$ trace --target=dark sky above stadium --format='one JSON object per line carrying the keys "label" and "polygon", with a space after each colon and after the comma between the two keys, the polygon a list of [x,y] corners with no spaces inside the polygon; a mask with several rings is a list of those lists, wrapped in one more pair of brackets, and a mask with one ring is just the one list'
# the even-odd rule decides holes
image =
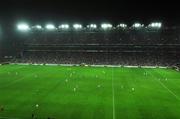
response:
{"label": "dark sky above stadium", "polygon": [[85,0],[83,1],[63,0],[9,0],[3,1],[2,0],[0,4],[0,21],[2,20],[7,21],[11,21],[15,22],[19,20],[22,20],[34,23],[39,22],[39,23],[43,22],[53,22],[57,23],[62,21],[73,22],[77,21],[78,22],[88,23],[91,22],[101,22],[105,21],[115,23],[123,22],[132,24],[137,21],[144,23],[148,23],[154,20],[159,20],[166,23],[171,24],[179,24],[180,20],[180,10],[178,2],[171,1],[143,0],[145,1],[135,0],[121,0],[117,1],[113,0],[106,1],[98,0]]}

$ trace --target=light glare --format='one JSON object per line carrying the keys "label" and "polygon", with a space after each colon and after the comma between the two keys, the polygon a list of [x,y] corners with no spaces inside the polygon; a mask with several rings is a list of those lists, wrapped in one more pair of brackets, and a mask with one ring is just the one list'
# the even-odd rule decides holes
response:
{"label": "light glare", "polygon": [[95,24],[91,24],[87,26],[88,28],[95,29],[97,28],[97,25]]}
{"label": "light glare", "polygon": [[134,22],[133,27],[138,28],[140,28],[144,26],[144,25],[139,23],[135,23]]}
{"label": "light glare", "polygon": [[50,30],[54,30],[55,28],[56,27],[52,24],[47,24],[46,27],[46,29]]}
{"label": "light glare", "polygon": [[17,27],[18,30],[22,31],[26,31],[30,30],[30,28],[28,24],[22,23],[23,24],[18,24]]}
{"label": "light glare", "polygon": [[118,27],[125,28],[127,27],[127,25],[122,23],[118,25]]}
{"label": "light glare", "polygon": [[35,28],[40,29],[42,29],[42,26],[40,25],[36,25]]}
{"label": "light glare", "polygon": [[81,29],[82,27],[82,25],[80,24],[75,24],[72,26],[76,29]]}
{"label": "light glare", "polygon": [[101,28],[104,29],[108,29],[112,28],[112,25],[110,24],[101,24]]}
{"label": "light glare", "polygon": [[154,22],[150,24],[149,23],[149,27],[154,28],[161,28],[162,24],[163,23],[158,22]]}
{"label": "light glare", "polygon": [[69,29],[69,25],[67,24],[63,24],[58,27],[61,29]]}

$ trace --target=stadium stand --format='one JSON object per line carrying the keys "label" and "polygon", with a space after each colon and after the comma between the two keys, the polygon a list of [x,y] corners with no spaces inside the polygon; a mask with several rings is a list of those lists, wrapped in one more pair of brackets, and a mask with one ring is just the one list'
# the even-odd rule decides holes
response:
{"label": "stadium stand", "polygon": [[15,48],[15,54],[11,61],[21,63],[46,63],[69,64],[79,64],[83,63],[92,64],[99,64],[138,65],[163,66],[174,66],[180,63],[179,61],[180,55],[180,37],[179,33],[180,29],[172,27],[172,28],[163,27],[160,29],[151,29],[146,27],[139,29],[135,29],[131,28],[122,29],[114,28],[108,30],[104,30],[100,29],[94,30],[85,29],[79,30],[73,30],[71,29],[66,31],[58,30],[49,31],[45,30],[33,30],[23,34],[18,32],[16,35],[16,39],[13,43],[13,47]]}

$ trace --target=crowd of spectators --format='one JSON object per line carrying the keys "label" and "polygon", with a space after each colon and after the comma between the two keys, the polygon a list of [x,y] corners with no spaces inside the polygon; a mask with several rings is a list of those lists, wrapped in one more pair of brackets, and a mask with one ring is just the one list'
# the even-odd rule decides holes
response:
{"label": "crowd of spectators", "polygon": [[39,52],[33,51],[35,52],[25,52],[21,58],[16,58],[14,61],[14,62],[19,63],[40,63],[47,64],[45,63],[52,64],[81,64],[83,63],[93,65],[124,65],[143,66],[173,66],[177,64],[180,60],[180,55],[174,54],[162,54],[154,53],[136,52],[132,53],[132,52],[125,53],[111,52],[45,52],[43,51]]}
{"label": "crowd of spectators", "polygon": [[127,30],[99,31],[91,31],[93,32],[87,31],[79,31],[59,32],[55,31],[47,32],[37,32],[25,35],[20,35],[21,42],[25,44],[127,44],[142,45],[146,44],[150,45],[159,44],[180,44],[180,30],[176,29],[177,30],[171,29],[161,29],[153,31],[146,30],[142,29],[144,30]]}
{"label": "crowd of spectators", "polygon": [[[14,46],[18,49],[19,53],[16,54],[22,54],[18,57],[14,58],[13,62],[30,63],[44,63],[67,64],[79,64],[83,63],[92,64],[102,64],[107,65],[105,64],[118,65],[142,65],[157,66],[155,65],[162,66],[170,66],[178,64],[180,59],[180,51],[176,48],[180,47],[180,29],[162,29],[155,30],[146,30],[142,29],[134,30],[130,29],[118,30],[96,31],[70,31],[60,32],[56,31],[42,32],[33,32],[29,34],[24,35],[20,35],[17,41],[16,41],[18,45]],[[116,45],[119,52],[114,52],[117,50],[113,48],[112,52],[107,52],[111,50],[111,46],[107,51],[103,51],[109,46]],[[85,50],[81,52],[73,48],[75,46],[86,47]],[[141,47],[146,46],[151,49],[145,51],[141,50],[140,52],[138,51]],[[99,47],[104,45],[105,48],[100,52],[94,50],[99,49]],[[127,49],[127,51],[129,46],[131,46],[131,52],[123,52],[122,50]],[[92,53],[89,48],[87,52],[87,46],[94,46]],[[167,50],[161,46],[168,46]],[[159,51],[158,47],[162,47],[160,52],[156,52]],[[173,53],[168,53],[169,48]],[[122,49],[120,47],[123,45],[124,45]],[[60,49],[62,51],[55,51]]]}

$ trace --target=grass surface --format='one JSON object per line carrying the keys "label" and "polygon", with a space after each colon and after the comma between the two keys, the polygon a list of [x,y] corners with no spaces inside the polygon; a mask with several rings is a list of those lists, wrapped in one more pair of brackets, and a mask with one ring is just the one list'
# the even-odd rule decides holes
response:
{"label": "grass surface", "polygon": [[[57,119],[180,119],[180,73],[170,69],[162,69],[128,68],[82,67],[73,67],[51,66],[39,66],[9,65],[0,66],[0,107],[4,107],[4,111],[0,111],[0,118],[5,117],[9,119],[13,118],[22,119],[31,119],[32,113],[39,119],[46,119],[49,117]],[[35,107],[38,103],[39,107]]]}

